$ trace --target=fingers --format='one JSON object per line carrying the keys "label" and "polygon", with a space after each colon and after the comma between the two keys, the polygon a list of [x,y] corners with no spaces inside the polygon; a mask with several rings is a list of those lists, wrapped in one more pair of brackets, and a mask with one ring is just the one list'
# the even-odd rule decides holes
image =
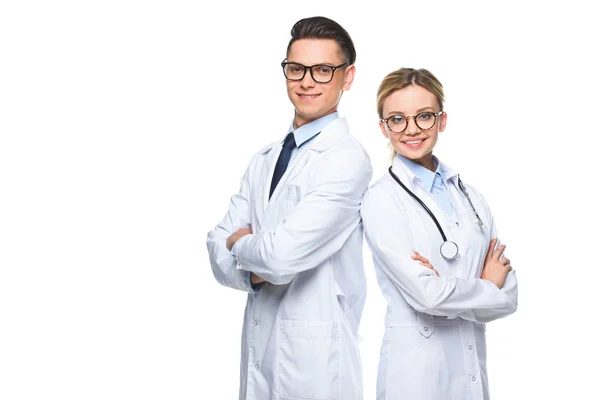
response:
{"label": "fingers", "polygon": [[417,252],[413,250],[413,254],[410,256],[415,260],[420,261],[420,264],[425,267],[434,271],[437,276],[440,276],[438,271],[431,265],[428,259],[422,256]]}
{"label": "fingers", "polygon": [[436,273],[437,276],[439,276],[439,274],[437,270],[430,264],[429,263],[425,263],[421,262],[420,264],[425,267],[432,270]]}
{"label": "fingers", "polygon": [[505,266],[510,264],[510,260],[508,258],[504,257],[498,261],[503,265],[505,265]]}
{"label": "fingers", "polygon": [[420,261],[424,263],[429,263],[429,260],[426,258],[420,255],[418,252],[414,251],[413,250],[413,254],[411,256],[412,259]]}
{"label": "fingers", "polygon": [[506,247],[504,244],[499,246],[498,247],[493,253],[492,258],[498,260],[499,260]]}
{"label": "fingers", "polygon": [[431,264],[427,264],[421,263],[421,265],[422,265],[435,272],[435,273],[438,277],[440,276],[439,273]]}
{"label": "fingers", "polygon": [[489,260],[492,256],[497,240],[496,238],[495,238],[490,241],[490,242],[488,250],[486,257],[486,260]]}

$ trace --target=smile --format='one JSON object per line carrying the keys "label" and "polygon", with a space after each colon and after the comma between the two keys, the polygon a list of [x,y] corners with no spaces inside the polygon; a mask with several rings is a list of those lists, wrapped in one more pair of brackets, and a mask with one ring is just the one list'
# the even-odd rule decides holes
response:
{"label": "smile", "polygon": [[419,148],[426,139],[426,138],[423,139],[406,141],[402,141],[402,143],[411,148]]}
{"label": "smile", "polygon": [[321,94],[298,94],[298,96],[302,99],[309,100],[313,100],[317,98]]}

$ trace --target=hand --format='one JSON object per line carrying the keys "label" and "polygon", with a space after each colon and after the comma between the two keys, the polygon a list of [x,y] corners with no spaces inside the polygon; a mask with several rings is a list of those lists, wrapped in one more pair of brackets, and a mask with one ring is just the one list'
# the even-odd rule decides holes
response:
{"label": "hand", "polygon": [[241,228],[231,235],[230,235],[226,241],[226,245],[229,251],[230,250],[231,252],[231,250],[237,241],[244,236],[249,234],[253,234],[251,228]]}
{"label": "hand", "polygon": [[250,280],[252,285],[255,285],[266,282],[266,281],[259,276],[251,272],[250,276]]}
{"label": "hand", "polygon": [[508,272],[512,269],[509,258],[504,257],[500,258],[506,246],[501,244],[495,251],[494,249],[498,239],[492,239],[489,246],[482,273],[481,278],[493,282],[499,289],[503,287]]}
{"label": "hand", "polygon": [[431,265],[428,259],[422,256],[417,252],[413,250],[413,254],[410,257],[414,260],[420,261],[420,264],[432,270],[436,273],[437,277],[439,274],[437,270]]}

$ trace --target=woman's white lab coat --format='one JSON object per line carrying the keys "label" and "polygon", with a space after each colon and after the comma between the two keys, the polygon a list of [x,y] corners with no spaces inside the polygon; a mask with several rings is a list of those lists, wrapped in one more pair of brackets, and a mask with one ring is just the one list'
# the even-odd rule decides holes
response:
{"label": "woman's white lab coat", "polygon": [[[360,221],[360,203],[372,176],[370,161],[362,146],[350,136],[345,119],[340,118],[327,125],[315,139],[301,147],[291,162],[269,201],[269,188],[275,164],[281,149],[281,142],[273,143],[255,155],[242,180],[240,193],[232,197],[228,213],[221,223],[209,233],[207,242],[213,273],[220,284],[249,292],[243,326],[240,398],[246,400],[296,400],[301,399],[362,400],[362,376],[359,353],[355,338],[365,299],[366,289],[362,258],[363,231]],[[228,236],[249,222],[254,233],[240,239],[234,248],[237,261],[225,245]],[[253,272],[269,282],[256,292],[245,285],[246,271]]]}
{"label": "woman's white lab coat", "polygon": [[[378,374],[377,400],[428,400],[489,399],[486,359],[485,323],[509,315],[517,310],[517,283],[514,269],[509,273],[502,289],[498,289],[492,282],[480,279],[490,240],[498,235],[486,200],[472,187],[465,185],[474,205],[484,224],[483,228],[475,223],[476,217],[467,199],[458,188],[458,175],[445,165],[441,164],[455,214],[449,218],[437,205],[432,195],[422,187],[420,180],[409,170],[399,158],[395,157],[392,170],[405,185],[423,201],[438,219],[448,239],[458,244],[460,258],[449,262],[440,255],[441,235],[430,215],[387,173],[365,193],[362,215],[366,238],[371,249],[379,285],[388,303]],[[412,249],[429,259],[440,276],[411,258]]]}

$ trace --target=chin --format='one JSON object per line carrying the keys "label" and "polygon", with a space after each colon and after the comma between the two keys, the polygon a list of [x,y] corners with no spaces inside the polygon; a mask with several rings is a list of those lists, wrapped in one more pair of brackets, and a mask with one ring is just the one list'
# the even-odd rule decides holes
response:
{"label": "chin", "polygon": [[297,114],[304,120],[310,121],[314,120],[318,118],[322,115],[317,112],[306,112],[303,110],[297,110]]}

